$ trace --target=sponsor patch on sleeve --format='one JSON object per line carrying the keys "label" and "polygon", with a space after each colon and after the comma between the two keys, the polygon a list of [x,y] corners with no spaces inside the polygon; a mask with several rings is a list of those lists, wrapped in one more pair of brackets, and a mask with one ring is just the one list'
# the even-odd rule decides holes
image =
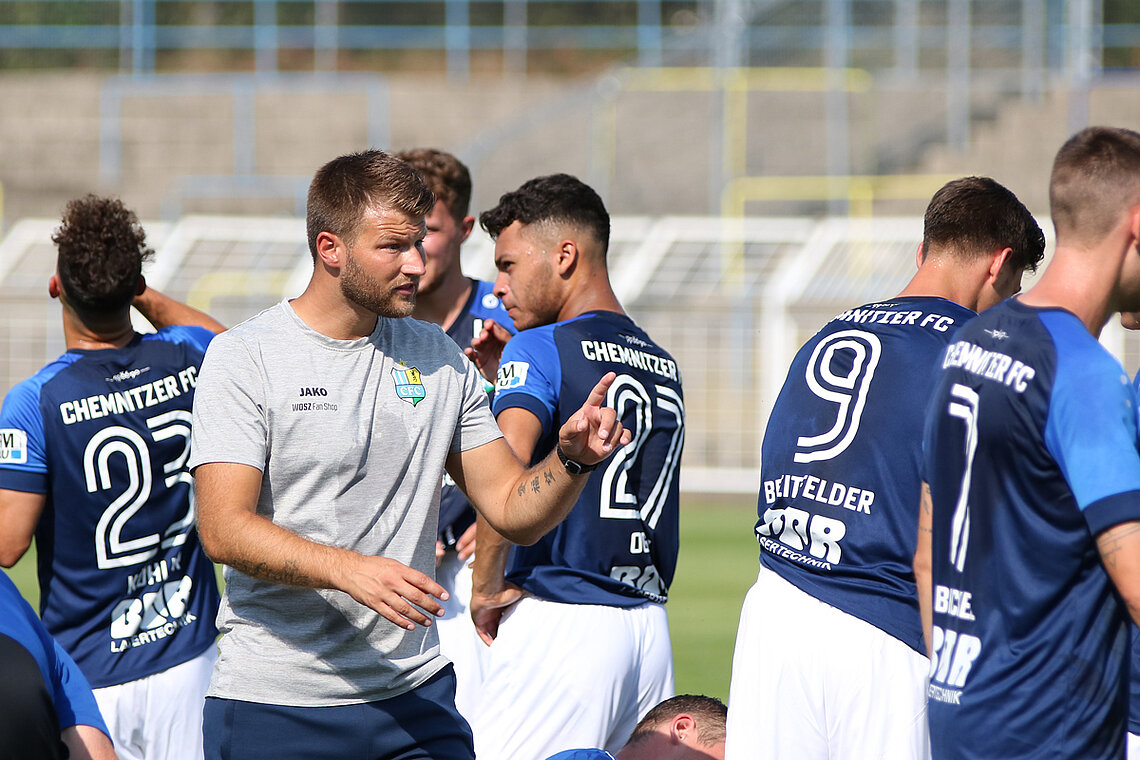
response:
{"label": "sponsor patch on sleeve", "polygon": [[0,464],[27,464],[27,435],[25,431],[18,429],[9,429],[0,429]]}
{"label": "sponsor patch on sleeve", "polygon": [[526,384],[526,380],[529,368],[529,363],[513,361],[500,366],[497,374],[496,391],[504,391],[524,386]]}

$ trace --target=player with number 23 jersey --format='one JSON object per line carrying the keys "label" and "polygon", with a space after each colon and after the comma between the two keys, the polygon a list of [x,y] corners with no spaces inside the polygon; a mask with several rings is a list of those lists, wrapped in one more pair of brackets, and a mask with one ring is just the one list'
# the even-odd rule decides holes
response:
{"label": "player with number 23 jersey", "polygon": [[0,434],[8,437],[0,467],[0,488],[49,495],[36,535],[42,618],[48,629],[70,653],[95,689],[140,679],[196,657],[214,644],[218,595],[212,563],[199,548],[187,461],[192,402],[199,364],[213,333],[203,328],[179,326],[136,338],[127,348],[108,350],[71,350],[8,392],[0,418]]}

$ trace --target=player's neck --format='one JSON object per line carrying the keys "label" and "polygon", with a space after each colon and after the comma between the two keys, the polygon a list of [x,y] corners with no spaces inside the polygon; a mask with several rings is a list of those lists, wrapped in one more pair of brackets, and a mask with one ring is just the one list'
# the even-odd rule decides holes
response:
{"label": "player's neck", "polygon": [[1034,286],[1017,299],[1025,305],[1043,308],[1055,307],[1065,309],[1077,316],[1093,336],[1099,337],[1101,331],[1113,312],[1112,295],[1119,272],[1119,262],[1113,262],[1111,256],[1104,256],[1093,251],[1072,247],[1057,247],[1048,266]]}
{"label": "player's neck", "polygon": [[458,270],[449,276],[428,294],[417,294],[416,304],[412,314],[413,318],[437,324],[445,331],[449,329],[462,312],[474,284]]}
{"label": "player's neck", "polygon": [[918,270],[904,289],[899,293],[897,297],[933,297],[945,299],[976,311],[978,306],[981,284],[984,280],[984,276],[976,277],[960,268],[934,265],[928,266],[924,265]]}
{"label": "player's neck", "polygon": [[569,291],[559,312],[558,322],[574,318],[588,312],[599,311],[607,311],[626,314],[613,291],[606,272],[602,271],[590,274],[576,279]]}
{"label": "player's neck", "polygon": [[67,349],[90,350],[121,348],[129,344],[135,338],[135,332],[129,318],[129,311],[116,318],[111,318],[106,323],[90,324],[85,322],[69,309],[65,308],[63,312],[63,322],[65,345]]}

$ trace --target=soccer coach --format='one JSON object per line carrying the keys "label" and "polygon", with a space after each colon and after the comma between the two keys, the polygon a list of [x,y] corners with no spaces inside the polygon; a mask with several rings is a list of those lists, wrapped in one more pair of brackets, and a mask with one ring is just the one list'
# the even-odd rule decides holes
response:
{"label": "soccer coach", "polygon": [[559,430],[559,456],[554,452],[530,469],[519,462],[494,423],[480,376],[453,341],[436,326],[409,319],[424,266],[422,243],[434,197],[411,166],[379,150],[338,157],[317,171],[307,198],[307,233],[315,270],[303,295],[277,304],[215,340],[204,361],[197,391],[191,465],[197,482],[201,542],[212,558],[228,566],[219,622],[219,657],[204,710],[206,758],[474,758],[470,729],[454,707],[455,677],[430,624],[447,593],[432,578],[440,484],[445,468],[488,522],[512,541],[531,544],[560,521],[572,507],[589,476],[573,472],[599,463],[630,438],[611,409],[600,406],[613,374],[600,381],[580,410]]}

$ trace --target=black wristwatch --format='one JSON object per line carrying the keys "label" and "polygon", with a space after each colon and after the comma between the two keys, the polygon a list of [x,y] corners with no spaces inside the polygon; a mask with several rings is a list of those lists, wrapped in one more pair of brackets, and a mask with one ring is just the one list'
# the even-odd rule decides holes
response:
{"label": "black wristwatch", "polygon": [[588,473],[594,470],[598,467],[598,463],[588,465],[576,461],[569,458],[562,449],[560,445],[556,445],[556,452],[559,459],[570,475],[579,475]]}

